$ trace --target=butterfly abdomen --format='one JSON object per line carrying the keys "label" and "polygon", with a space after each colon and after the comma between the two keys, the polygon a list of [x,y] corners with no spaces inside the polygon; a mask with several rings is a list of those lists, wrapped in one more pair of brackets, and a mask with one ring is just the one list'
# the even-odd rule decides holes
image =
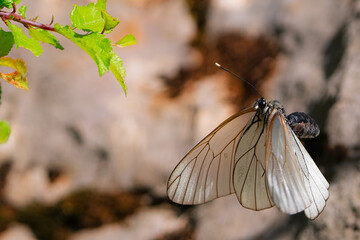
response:
{"label": "butterfly abdomen", "polygon": [[315,120],[308,115],[302,112],[294,112],[287,116],[287,121],[289,125],[297,136],[300,138],[313,138],[318,136],[320,132],[320,130]]}

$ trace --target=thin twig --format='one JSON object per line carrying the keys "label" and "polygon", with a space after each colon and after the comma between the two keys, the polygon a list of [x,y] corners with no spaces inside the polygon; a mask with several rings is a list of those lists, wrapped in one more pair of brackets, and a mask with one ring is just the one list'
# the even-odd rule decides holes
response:
{"label": "thin twig", "polygon": [[48,24],[51,25],[52,25],[54,21],[54,15],[52,15],[52,18],[50,23]]}
{"label": "thin twig", "polygon": [[49,24],[45,24],[39,23],[35,21],[29,20],[21,16],[22,15],[15,14],[14,10],[16,11],[15,5],[13,3],[13,11],[9,13],[1,11],[0,12],[0,16],[3,21],[6,22],[6,20],[12,20],[20,23],[24,25],[25,27],[32,26],[46,30],[51,31],[56,31],[54,27]]}
{"label": "thin twig", "polygon": [[12,5],[13,7],[12,13],[14,14],[16,11],[16,5],[13,1]]}

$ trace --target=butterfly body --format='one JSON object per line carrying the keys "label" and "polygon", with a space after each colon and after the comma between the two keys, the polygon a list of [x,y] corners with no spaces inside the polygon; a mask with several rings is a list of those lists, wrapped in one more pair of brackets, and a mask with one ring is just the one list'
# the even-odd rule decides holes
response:
{"label": "butterfly body", "polygon": [[[261,96],[252,107],[243,110],[227,119],[196,145],[180,162],[173,171],[168,182],[168,196],[174,202],[187,205],[204,203],[219,197],[235,193],[239,201],[244,207],[255,210],[262,210],[276,205],[281,211],[291,214],[303,211],[309,219],[315,219],[322,211],[328,198],[328,183],[309,155],[288,123],[284,108],[279,101],[267,101]],[[299,125],[293,117],[292,120],[295,126]],[[305,119],[300,117],[300,121]]]}

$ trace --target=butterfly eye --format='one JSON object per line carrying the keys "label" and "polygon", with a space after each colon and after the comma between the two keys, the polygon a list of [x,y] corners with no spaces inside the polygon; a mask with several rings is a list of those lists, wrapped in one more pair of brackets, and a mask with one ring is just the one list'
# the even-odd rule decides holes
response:
{"label": "butterfly eye", "polygon": [[260,99],[259,97],[258,103],[258,107],[262,109],[265,108],[266,104],[266,100],[262,97]]}

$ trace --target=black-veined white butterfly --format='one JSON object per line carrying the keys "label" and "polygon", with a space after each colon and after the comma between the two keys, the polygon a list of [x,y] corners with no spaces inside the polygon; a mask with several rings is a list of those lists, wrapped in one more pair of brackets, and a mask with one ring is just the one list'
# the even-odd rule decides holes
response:
{"label": "black-veined white butterfly", "polygon": [[186,205],[201,204],[223,196],[235,193],[241,205],[248,209],[257,210],[267,209],[275,205],[284,213],[293,214],[303,211],[308,218],[313,220],[322,212],[329,196],[329,184],[320,171],[298,138],[316,137],[319,133],[319,128],[313,119],[304,113],[295,112],[286,117],[284,109],[279,101],[267,101],[261,96],[253,106],[245,109],[227,119],[196,145],[180,162],[173,171],[168,181],[167,192],[170,199],[174,202]]}

